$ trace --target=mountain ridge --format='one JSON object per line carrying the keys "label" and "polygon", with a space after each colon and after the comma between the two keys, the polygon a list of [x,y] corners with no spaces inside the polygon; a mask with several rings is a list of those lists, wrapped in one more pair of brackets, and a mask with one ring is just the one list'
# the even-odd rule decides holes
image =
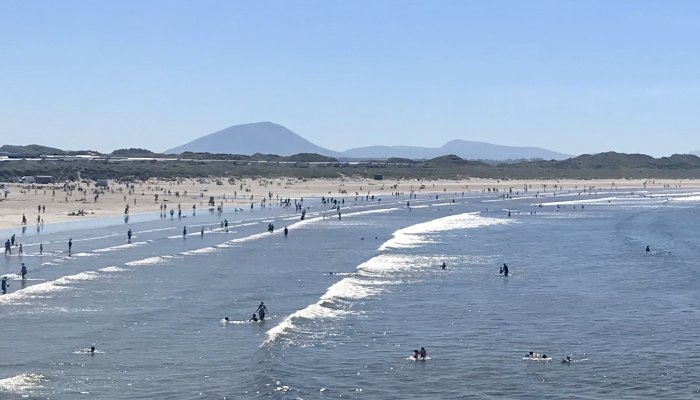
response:
{"label": "mountain ridge", "polygon": [[260,153],[287,156],[299,153],[315,153],[330,157],[356,159],[385,159],[394,158],[427,159],[453,154],[462,158],[499,161],[526,159],[545,159],[562,160],[572,156],[533,146],[513,146],[499,145],[483,142],[454,139],[439,147],[388,145],[367,146],[348,149],[344,151],[335,151],[316,145],[295,132],[281,125],[270,122],[258,122],[232,126],[201,137],[179,146],[163,151],[167,154],[178,154],[184,152],[198,152],[244,154]]}

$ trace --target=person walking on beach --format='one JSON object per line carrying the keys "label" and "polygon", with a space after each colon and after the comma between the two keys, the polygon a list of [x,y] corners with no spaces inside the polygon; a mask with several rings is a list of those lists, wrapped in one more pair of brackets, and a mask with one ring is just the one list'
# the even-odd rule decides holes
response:
{"label": "person walking on beach", "polygon": [[22,263],[21,270],[21,276],[24,281],[26,279],[27,269],[25,263]]}
{"label": "person walking on beach", "polygon": [[130,228],[127,233],[128,241],[128,243],[131,243],[132,234],[132,230]]}
{"label": "person walking on beach", "polygon": [[6,294],[7,292],[7,288],[9,287],[9,283],[7,283],[7,277],[3,277],[1,283],[0,287],[2,291],[2,294]]}
{"label": "person walking on beach", "polygon": [[256,311],[256,312],[259,316],[260,321],[263,321],[267,313],[267,309],[263,302],[261,300],[261,302]]}
{"label": "person walking on beach", "polygon": [[71,255],[72,247],[72,238],[69,238],[68,245],[68,250],[69,256]]}

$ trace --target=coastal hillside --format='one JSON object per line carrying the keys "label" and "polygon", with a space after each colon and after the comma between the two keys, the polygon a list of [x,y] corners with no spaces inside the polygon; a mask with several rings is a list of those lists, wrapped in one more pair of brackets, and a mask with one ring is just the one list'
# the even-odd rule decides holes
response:
{"label": "coastal hillside", "polygon": [[340,153],[341,157],[361,159],[383,159],[393,157],[415,159],[429,159],[451,154],[455,155],[463,159],[503,161],[526,159],[563,160],[571,156],[541,148],[498,145],[484,142],[460,140],[453,140],[438,148],[414,146],[372,146],[350,149]]}
{"label": "coastal hillside", "polygon": [[251,155],[256,153],[269,154],[274,154],[282,156],[288,156],[301,153],[316,153],[328,156],[333,156],[335,152],[316,145],[283,126],[269,122],[260,122],[233,126],[204,136],[185,144],[165,151],[166,154],[179,154],[184,152],[230,154],[240,154]]}

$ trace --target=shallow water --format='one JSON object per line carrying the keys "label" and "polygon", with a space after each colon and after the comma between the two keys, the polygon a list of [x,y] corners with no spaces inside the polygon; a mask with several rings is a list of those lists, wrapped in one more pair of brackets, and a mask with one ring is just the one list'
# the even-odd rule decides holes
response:
{"label": "shallow water", "polygon": [[[694,398],[700,389],[697,379],[699,310],[697,301],[699,233],[695,220],[700,199],[680,191],[639,194],[610,191],[596,195],[527,196],[504,200],[488,194],[446,195],[437,200],[419,196],[408,211],[405,198],[382,197],[382,203],[347,200],[340,220],[316,199],[306,200],[312,211],[302,223],[292,210],[275,207],[218,216],[204,212],[181,220],[144,215],[125,223],[117,219],[47,226],[41,232],[16,230],[27,255],[0,258],[0,272],[11,275],[9,294],[0,297],[4,341],[0,341],[0,398],[269,398],[286,399],[349,398],[356,399],[493,398]],[[264,323],[246,322],[262,299],[271,313]],[[408,360],[413,350],[425,346],[431,359],[422,363]],[[542,362],[522,359],[528,350],[549,355],[554,361]],[[21,262],[27,263],[30,279],[23,283],[16,277]],[[505,279],[497,272],[504,261],[512,274]],[[564,366],[559,360],[570,354],[579,362]],[[67,255],[67,237],[73,237],[73,256]],[[223,217],[229,218],[229,233],[218,225]],[[125,242],[129,226],[135,233],[131,246]],[[276,224],[275,234],[266,233],[267,220]],[[94,344],[99,352],[93,355],[82,351]],[[280,233],[285,224],[291,229],[288,238]],[[44,256],[37,256],[39,242],[44,243]],[[182,238],[182,225],[188,225],[188,237]],[[233,323],[220,323],[227,316]]]}

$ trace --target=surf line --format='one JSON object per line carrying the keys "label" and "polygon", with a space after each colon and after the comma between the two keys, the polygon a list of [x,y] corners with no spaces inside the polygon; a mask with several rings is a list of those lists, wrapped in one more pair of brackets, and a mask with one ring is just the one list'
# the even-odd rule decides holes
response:
{"label": "surf line", "polygon": [[419,246],[428,241],[423,237],[428,234],[452,230],[473,229],[496,225],[514,223],[510,219],[484,217],[476,213],[462,213],[439,218],[399,229],[392,234],[392,238],[383,243],[378,249],[381,253],[358,265],[356,271],[329,287],[317,302],[294,312],[286,317],[283,321],[266,332],[267,338],[259,347],[270,345],[283,335],[292,332],[296,326],[295,322],[301,318],[309,319],[320,318],[333,318],[353,313],[342,308],[342,302],[369,298],[385,290],[388,285],[401,282],[395,280],[396,273],[406,269],[415,268],[416,262],[414,257],[392,253],[388,250]]}

